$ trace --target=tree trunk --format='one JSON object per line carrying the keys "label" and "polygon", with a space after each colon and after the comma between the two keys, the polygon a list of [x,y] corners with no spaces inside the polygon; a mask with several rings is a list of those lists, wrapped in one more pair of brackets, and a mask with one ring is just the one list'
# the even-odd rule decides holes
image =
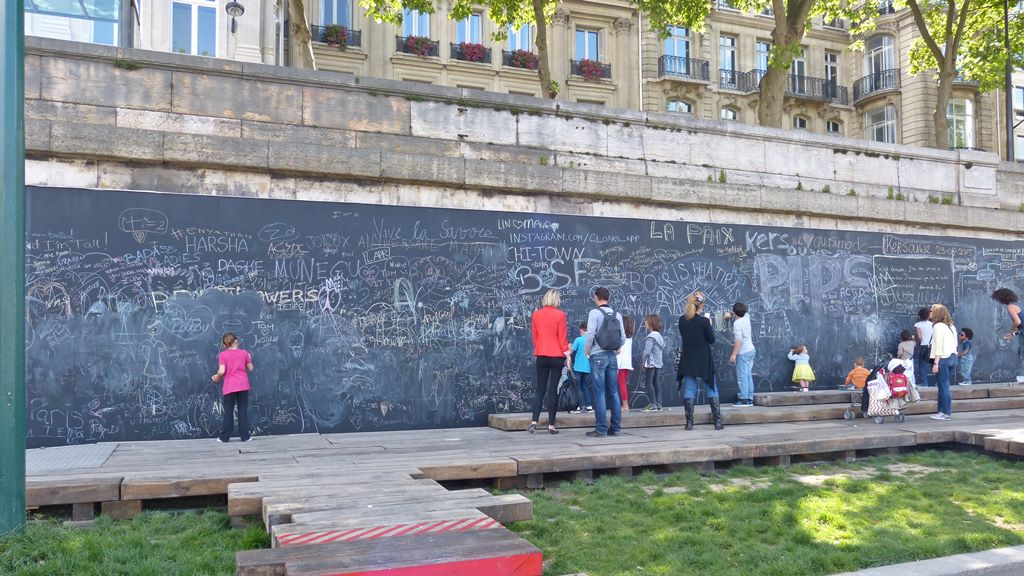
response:
{"label": "tree trunk", "polygon": [[532,2],[537,29],[536,40],[539,79],[541,87],[542,97],[554,98],[557,94],[550,91],[551,81],[551,71],[547,40],[547,25],[544,13],[545,0],[532,0]]}
{"label": "tree trunk", "polygon": [[934,137],[935,147],[939,149],[948,149],[956,143],[950,143],[948,134],[949,124],[947,113],[948,104],[952,94],[952,86],[955,72],[951,63],[941,62],[937,92],[936,106],[933,112],[933,124],[935,132]]}
{"label": "tree trunk", "polygon": [[[759,82],[760,96],[758,102],[758,121],[761,126],[776,128],[785,128],[783,107],[786,89],[790,74],[789,67],[780,68],[770,64],[766,73]],[[792,26],[787,23],[792,19],[786,18],[787,24],[783,30],[778,23],[772,33],[774,46],[782,47],[796,44],[802,41],[805,29],[803,23],[806,17],[801,18],[798,13],[795,18],[800,24],[796,26]]]}
{"label": "tree trunk", "polygon": [[784,128],[783,107],[789,71],[770,66],[760,81],[760,93],[757,112],[759,125],[774,128]]}
{"label": "tree trunk", "polygon": [[316,65],[312,48],[312,38],[305,12],[303,0],[285,0],[288,6],[289,26],[289,39],[288,44],[290,64],[295,67],[315,69]]}

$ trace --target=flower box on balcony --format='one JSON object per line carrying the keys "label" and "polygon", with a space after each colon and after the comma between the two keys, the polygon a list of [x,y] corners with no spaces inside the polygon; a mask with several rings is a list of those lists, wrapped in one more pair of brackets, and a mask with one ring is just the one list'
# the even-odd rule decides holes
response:
{"label": "flower box on balcony", "polygon": [[483,44],[477,43],[462,42],[457,45],[458,49],[458,53],[461,57],[461,60],[472,62],[484,62],[488,57],[488,50]]}
{"label": "flower box on balcony", "polygon": [[348,28],[342,25],[332,24],[324,28],[324,42],[330,46],[340,46],[343,50],[348,47],[349,36],[349,32]]}
{"label": "flower box on balcony", "polygon": [[599,81],[604,75],[604,69],[602,64],[596,60],[584,59],[579,61],[579,67],[581,75],[585,80],[592,81]]}
{"label": "flower box on balcony", "polygon": [[538,67],[538,56],[529,51],[521,49],[513,50],[509,55],[508,62],[509,67],[520,68],[530,70],[536,70]]}
{"label": "flower box on balcony", "polygon": [[423,57],[431,56],[433,45],[431,41],[428,37],[416,36],[409,36],[405,38],[404,47],[406,53],[413,54]]}

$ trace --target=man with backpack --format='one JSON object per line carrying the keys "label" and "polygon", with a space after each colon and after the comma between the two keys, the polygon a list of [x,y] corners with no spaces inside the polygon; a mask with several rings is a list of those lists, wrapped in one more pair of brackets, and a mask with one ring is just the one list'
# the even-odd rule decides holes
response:
{"label": "man with backpack", "polygon": [[[617,381],[618,368],[616,356],[626,339],[621,315],[609,306],[610,292],[606,287],[597,287],[593,297],[596,308],[590,311],[587,322],[586,345],[586,352],[590,360],[596,428],[585,435],[591,437],[617,436],[621,431],[621,406]],[[606,422],[606,397],[612,411],[610,428]]]}

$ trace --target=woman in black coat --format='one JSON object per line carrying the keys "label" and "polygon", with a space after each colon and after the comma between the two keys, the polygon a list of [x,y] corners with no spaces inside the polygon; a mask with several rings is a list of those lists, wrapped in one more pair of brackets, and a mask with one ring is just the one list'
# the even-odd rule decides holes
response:
{"label": "woman in black coat", "polygon": [[689,296],[683,314],[679,319],[679,330],[681,338],[681,353],[676,372],[683,388],[686,419],[686,430],[692,430],[693,422],[694,406],[698,385],[703,382],[713,418],[715,429],[720,430],[724,428],[721,413],[713,360],[710,347],[715,341],[715,336],[709,319],[703,316],[704,294],[698,291]]}

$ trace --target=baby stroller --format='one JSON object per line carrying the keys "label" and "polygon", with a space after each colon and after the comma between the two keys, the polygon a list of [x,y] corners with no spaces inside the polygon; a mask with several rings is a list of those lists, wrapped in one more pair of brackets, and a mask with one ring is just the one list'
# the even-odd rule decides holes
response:
{"label": "baby stroller", "polygon": [[[870,383],[881,378],[885,385],[889,385],[889,374],[902,373],[909,382],[908,388],[913,391],[906,396],[912,396],[913,400],[909,402],[903,401],[904,405],[921,400],[913,378],[913,361],[893,359],[873,368],[867,376],[867,385],[860,389],[853,390],[850,394],[850,403],[843,415],[843,420],[851,420],[857,417],[858,410],[866,418],[876,418],[877,422],[881,424],[887,416],[895,416],[898,421],[902,422],[905,418],[899,411],[903,406],[894,412],[892,406],[876,406],[877,411],[884,411],[888,408],[891,413],[883,414],[876,414],[871,409]],[[885,396],[885,390],[877,389],[877,396]],[[890,389],[890,397],[892,393]]]}
{"label": "baby stroller", "polygon": [[902,412],[905,406],[920,399],[912,374],[912,369],[907,368],[908,361],[893,359],[887,363],[876,367],[869,376],[869,381],[864,390],[852,392],[851,405],[844,414],[844,418],[848,420],[855,418],[854,408],[858,405],[866,418],[873,418],[877,424],[883,423],[888,416],[899,422],[905,421],[905,416]]}

